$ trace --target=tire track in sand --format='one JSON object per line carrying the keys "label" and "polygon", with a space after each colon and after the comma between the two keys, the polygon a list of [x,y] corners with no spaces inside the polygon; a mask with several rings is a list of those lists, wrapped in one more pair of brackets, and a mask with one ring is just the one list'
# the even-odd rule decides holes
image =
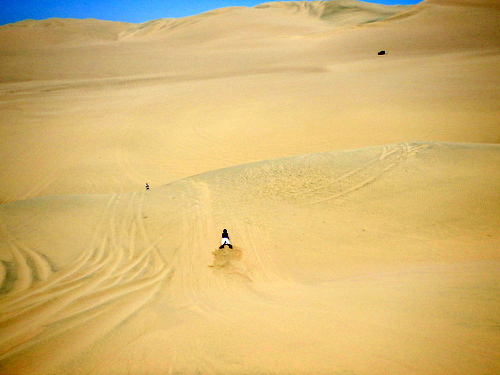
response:
{"label": "tire track in sand", "polygon": [[[212,192],[208,184],[201,180],[191,178],[187,181],[183,196],[185,208],[182,213],[182,228],[181,233],[183,240],[176,261],[176,276],[173,288],[178,290],[182,298],[179,303],[180,308],[188,307],[200,314],[208,316],[212,319],[225,319],[229,316],[227,309],[221,310],[217,301],[229,299],[234,301],[239,299],[239,291],[234,291],[240,289],[242,284],[250,281],[244,270],[232,265],[221,267],[214,267],[214,257],[213,252],[214,248],[218,250],[219,242],[213,242],[215,233],[220,233],[214,222],[214,208],[211,196]],[[234,250],[239,250],[235,245]]]}
{"label": "tire track in sand", "polygon": [[[126,196],[128,205],[124,206],[115,195],[109,199],[104,209],[100,223],[88,248],[71,266],[49,275],[43,267],[37,272],[44,277],[37,285],[30,276],[29,263],[35,264],[44,258],[40,256],[36,261],[27,261],[25,256],[37,253],[27,248],[24,255],[15,246],[11,250],[15,259],[17,272],[24,276],[15,293],[8,293],[0,302],[0,360],[4,360],[48,338],[60,335],[90,320],[95,324],[102,324],[112,329],[145,304],[156,294],[160,286],[169,276],[171,269],[156,248],[160,239],[153,241],[149,240],[142,219],[141,211],[144,197],[137,203],[136,195]],[[114,308],[129,312],[115,319],[112,313],[109,321],[97,322],[96,318]],[[144,245],[139,249],[135,248],[140,239]],[[134,300],[129,297],[136,294]]]}
{"label": "tire track in sand", "polygon": [[202,260],[204,253],[209,253],[210,247],[204,244],[203,238],[208,238],[208,231],[213,230],[213,223],[208,223],[208,215],[211,215],[210,208],[210,198],[204,195],[205,190],[200,187],[202,183],[191,181],[186,181],[187,185],[183,198],[185,202],[182,214],[182,243],[176,263],[176,273],[179,277],[181,292],[184,296],[185,301],[188,305],[201,307],[204,304],[199,301],[207,298],[205,289],[211,281],[209,279],[209,272],[206,268],[207,261]]}
{"label": "tire track in sand", "polygon": [[[36,284],[24,293],[20,295],[14,295],[10,294],[5,297],[0,305],[0,308],[4,309],[13,305],[21,303],[25,305],[29,306],[28,302],[22,301],[29,299],[31,303],[39,302],[36,297],[37,296],[43,300],[48,300],[52,297],[44,293],[56,284],[62,289],[61,286],[70,284],[76,280],[83,280],[87,275],[92,273],[95,269],[91,267],[93,263],[101,257],[103,248],[100,246],[93,248],[97,245],[99,232],[96,230],[88,248],[75,261],[71,266],[57,272],[44,282]],[[115,202],[116,196],[112,196],[108,201],[102,213],[98,228],[102,228],[105,222],[106,217],[111,207]],[[8,230],[4,229],[6,236],[9,236]]]}
{"label": "tire track in sand", "polygon": [[379,156],[363,164],[357,168],[350,170],[340,176],[333,179],[326,185],[319,186],[318,188],[307,190],[302,194],[307,195],[312,193],[316,195],[323,190],[332,190],[332,188],[337,191],[323,198],[306,198],[304,203],[301,206],[311,205],[339,198],[362,188],[363,188],[379,179],[385,174],[397,166],[404,160],[415,155],[420,151],[429,147],[429,144],[414,144],[402,143],[391,146],[384,146]]}
{"label": "tire track in sand", "polygon": [[232,272],[239,275],[248,280],[254,282],[262,281],[263,282],[279,282],[284,281],[283,276],[279,272],[276,266],[276,257],[271,246],[266,242],[265,237],[260,226],[247,220],[243,221],[229,220],[229,224],[237,236],[238,243],[238,247],[242,252],[245,260],[243,265],[235,268]]}
{"label": "tire track in sand", "polygon": [[28,289],[38,282],[47,280],[52,274],[52,269],[50,264],[43,256],[29,248],[16,241],[7,229],[4,223],[0,219],[0,227],[9,245],[13,256],[14,262],[17,266],[17,272],[15,276],[16,280],[9,279],[8,281],[6,271],[1,283],[3,291],[7,289],[3,284],[8,282],[12,283],[12,287],[9,291],[12,295]]}

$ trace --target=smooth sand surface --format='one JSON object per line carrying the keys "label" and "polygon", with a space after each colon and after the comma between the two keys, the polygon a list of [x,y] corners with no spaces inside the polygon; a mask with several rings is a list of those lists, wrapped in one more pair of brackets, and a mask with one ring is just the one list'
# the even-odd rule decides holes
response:
{"label": "smooth sand surface", "polygon": [[[231,7],[181,19],[154,20],[140,25],[105,21],[60,19],[21,22],[0,27],[0,372],[7,374],[494,374],[500,373],[500,68],[500,6],[494,0],[428,0],[411,7],[390,7],[347,0],[266,3],[253,8]],[[221,229],[227,228],[234,248],[219,249]]]}

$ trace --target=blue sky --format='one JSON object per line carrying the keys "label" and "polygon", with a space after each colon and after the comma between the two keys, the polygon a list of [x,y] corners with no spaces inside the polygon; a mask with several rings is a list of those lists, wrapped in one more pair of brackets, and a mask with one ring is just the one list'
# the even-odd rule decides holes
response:
{"label": "blue sky", "polygon": [[[87,18],[138,23],[160,18],[177,18],[201,13],[213,9],[230,6],[253,6],[268,1],[266,0],[159,0],[77,0],[72,1],[58,0],[2,0],[0,4],[0,25],[15,22],[26,19],[35,19],[39,20],[53,17],[82,19]],[[372,0],[368,2],[390,5],[397,4],[416,4],[419,0]]]}

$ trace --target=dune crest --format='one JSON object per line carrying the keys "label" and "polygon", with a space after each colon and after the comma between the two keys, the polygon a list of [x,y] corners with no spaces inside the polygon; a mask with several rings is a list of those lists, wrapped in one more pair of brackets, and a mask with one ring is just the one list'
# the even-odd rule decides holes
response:
{"label": "dune crest", "polygon": [[[225,34],[229,31],[228,27],[242,30],[259,23],[264,25],[289,14],[303,14],[317,20],[330,22],[332,27],[348,26],[379,21],[405,10],[409,6],[389,6],[358,2],[354,0],[329,0],[331,1],[285,2],[278,2],[264,3],[251,8],[243,7],[226,7],[191,16],[176,19],[170,18],[153,20],[138,24],[87,19],[85,20],[54,18],[43,20],[27,20],[18,22],[0,27],[0,34],[5,41],[0,44],[5,48],[22,47],[21,43],[13,43],[21,36],[28,39],[23,42],[28,42],[34,46],[40,48],[50,45],[72,45],[85,43],[114,42],[118,40],[149,36],[181,29],[185,30],[199,23],[215,26],[225,24]],[[230,26],[227,21],[228,17],[233,19]],[[278,21],[275,26],[286,26]],[[286,25],[296,32],[292,24]],[[269,11],[279,11],[273,12],[269,18]],[[263,17],[264,22],[258,20]]]}
{"label": "dune crest", "polygon": [[493,0],[425,0],[421,3],[426,4],[447,5],[456,6],[479,7],[484,7],[499,8],[500,6],[497,1]]}
{"label": "dune crest", "polygon": [[332,0],[328,1],[295,1],[273,2],[264,3],[254,7],[260,9],[272,8],[286,10],[293,13],[305,13],[316,18],[338,24],[349,24],[353,25],[380,21],[412,7],[413,6],[390,6],[352,0]]}
{"label": "dune crest", "polygon": [[74,46],[117,41],[120,33],[129,28],[131,24],[121,22],[105,21],[90,19],[51,18],[44,20],[26,20],[6,25],[0,26],[0,34],[3,40],[0,44],[0,51],[19,50],[26,49],[41,49],[59,46]]}

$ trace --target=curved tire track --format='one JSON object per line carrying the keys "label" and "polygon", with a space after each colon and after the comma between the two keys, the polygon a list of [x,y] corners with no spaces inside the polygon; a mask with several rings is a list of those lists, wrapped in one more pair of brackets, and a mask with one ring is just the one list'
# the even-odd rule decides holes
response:
{"label": "curved tire track", "polygon": [[[161,283],[167,280],[172,271],[157,249],[157,245],[161,238],[155,241],[149,239],[142,220],[141,212],[144,196],[137,203],[136,194],[128,197],[128,206],[124,207],[115,196],[111,197],[105,206],[100,223],[88,247],[72,265],[53,273],[47,260],[35,251],[24,246],[16,246],[12,239],[9,241],[16,271],[19,276],[15,281],[14,286],[0,301],[0,361],[4,361],[15,354],[27,349],[41,341],[64,333],[87,321],[96,319],[114,308],[128,312],[107,323],[111,329],[143,306],[156,294]],[[140,248],[135,247],[139,239],[145,244]],[[140,297],[133,299],[129,297],[138,293]],[[4,225],[2,231],[7,232]]]}
{"label": "curved tire track", "polygon": [[[384,146],[379,156],[369,161],[354,169],[347,172],[331,181],[330,185],[337,189],[337,192],[322,198],[313,199],[309,198],[301,205],[303,206],[320,203],[338,198],[365,187],[382,177],[386,173],[397,166],[404,160],[416,154],[420,151],[429,147],[429,144],[418,144],[413,146],[407,143],[403,143],[392,146],[394,147]],[[327,186],[322,186],[315,189],[308,190],[303,194],[318,192],[327,188]]]}

